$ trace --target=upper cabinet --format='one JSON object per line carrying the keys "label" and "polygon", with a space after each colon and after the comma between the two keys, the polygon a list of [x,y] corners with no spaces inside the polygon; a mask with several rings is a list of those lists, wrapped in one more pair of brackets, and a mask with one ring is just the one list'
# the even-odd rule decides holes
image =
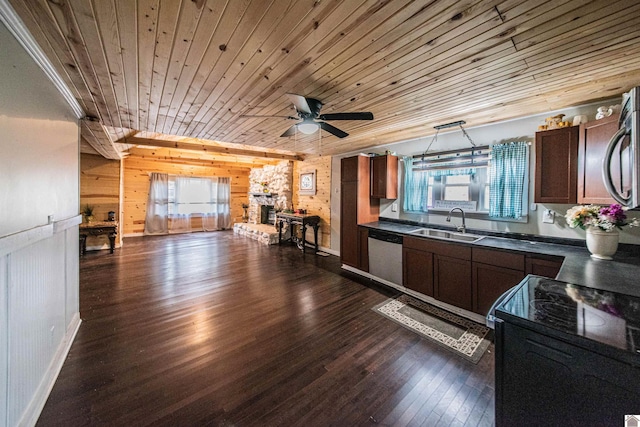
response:
{"label": "upper cabinet", "polygon": [[370,197],[375,198],[396,199],[398,191],[398,157],[391,155],[371,157],[371,188]]}
{"label": "upper cabinet", "polygon": [[572,204],[577,202],[578,137],[579,126],[563,128],[536,133],[535,194],[535,203],[553,203]]}
{"label": "upper cabinet", "polygon": [[[610,196],[604,184],[602,174],[602,162],[608,142],[618,129],[618,123],[619,115],[616,114],[606,118],[590,122],[580,125],[579,134],[578,167],[577,202],[583,204],[612,204],[616,202]],[[612,164],[612,174],[615,174],[615,169],[618,165]]]}

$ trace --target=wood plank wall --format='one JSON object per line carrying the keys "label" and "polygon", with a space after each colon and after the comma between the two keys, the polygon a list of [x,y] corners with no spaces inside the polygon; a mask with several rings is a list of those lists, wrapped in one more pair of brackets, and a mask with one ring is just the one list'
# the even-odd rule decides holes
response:
{"label": "wood plank wall", "polygon": [[[204,176],[231,177],[231,215],[232,223],[241,221],[243,211],[241,205],[248,202],[249,176],[250,169],[259,165],[248,163],[239,163],[224,161],[169,158],[168,157],[160,158],[149,156],[132,155],[124,159],[124,215],[122,226],[124,235],[143,233],[149,187],[149,173],[156,172],[187,176]],[[191,225],[197,227],[196,222]]]}
{"label": "wood plank wall", "polygon": [[[111,160],[98,155],[85,154],[83,153],[80,158],[80,212],[82,212],[83,207],[88,204],[94,206],[94,217],[95,221],[103,221],[107,220],[108,212],[112,211],[116,212],[116,220],[118,220],[120,210],[119,207],[120,185],[120,160]],[[87,247],[101,247],[108,248],[109,243],[106,235],[101,236],[89,236],[87,239]],[[116,245],[119,246],[119,238]]]}
{"label": "wood plank wall", "polygon": [[[307,209],[308,213],[321,216],[320,228],[319,245],[326,248],[330,248],[331,244],[331,223],[330,216],[331,208],[330,204],[331,192],[331,156],[308,157],[302,162],[294,162],[293,181],[293,195],[292,197],[295,208],[300,208]],[[311,171],[316,169],[316,194],[312,196],[299,195],[299,177],[301,172]]]}

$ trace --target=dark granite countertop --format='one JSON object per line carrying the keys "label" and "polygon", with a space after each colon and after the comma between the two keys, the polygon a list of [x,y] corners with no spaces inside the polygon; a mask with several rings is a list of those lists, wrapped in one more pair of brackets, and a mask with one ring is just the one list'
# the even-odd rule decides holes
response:
{"label": "dark granite countertop", "polygon": [[[546,238],[538,236],[525,236],[517,234],[497,233],[479,230],[467,230],[467,233],[487,236],[475,243],[451,242],[458,244],[520,252],[559,256],[565,258],[560,271],[555,279],[565,282],[640,297],[640,257],[635,253],[619,250],[611,261],[592,259],[583,241],[572,239],[566,239]],[[434,228],[455,231],[453,228],[408,222],[380,220],[375,222],[360,225],[366,227],[406,235],[419,228]],[[409,234],[413,237],[429,239],[415,234]]]}

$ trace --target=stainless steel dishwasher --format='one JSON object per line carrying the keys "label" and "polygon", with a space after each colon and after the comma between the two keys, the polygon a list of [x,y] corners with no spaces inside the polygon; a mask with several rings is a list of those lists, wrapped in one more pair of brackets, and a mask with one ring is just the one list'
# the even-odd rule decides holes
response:
{"label": "stainless steel dishwasher", "polygon": [[398,285],[402,285],[402,244],[403,240],[401,235],[379,230],[370,229],[368,236],[369,270],[370,274],[379,278]]}

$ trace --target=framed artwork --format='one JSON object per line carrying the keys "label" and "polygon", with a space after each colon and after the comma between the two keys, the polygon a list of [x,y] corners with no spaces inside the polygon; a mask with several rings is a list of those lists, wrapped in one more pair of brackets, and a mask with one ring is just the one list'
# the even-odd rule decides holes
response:
{"label": "framed artwork", "polygon": [[316,170],[311,171],[305,171],[300,173],[299,184],[299,195],[316,195]]}

